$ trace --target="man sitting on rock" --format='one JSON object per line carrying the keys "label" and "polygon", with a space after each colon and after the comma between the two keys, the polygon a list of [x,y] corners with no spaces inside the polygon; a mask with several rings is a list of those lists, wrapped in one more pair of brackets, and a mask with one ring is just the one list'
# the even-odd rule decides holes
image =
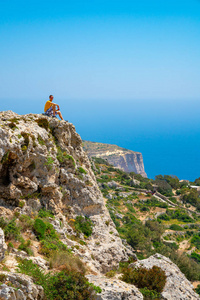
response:
{"label": "man sitting on rock", "polygon": [[[54,97],[52,96],[54,95],[50,95],[49,98],[49,99],[46,103],[44,109],[45,115],[49,116],[56,117],[56,115],[60,115],[59,116],[61,119],[62,121],[63,119],[62,115],[60,111],[59,105],[52,102]],[[56,108],[57,106],[57,110]]]}

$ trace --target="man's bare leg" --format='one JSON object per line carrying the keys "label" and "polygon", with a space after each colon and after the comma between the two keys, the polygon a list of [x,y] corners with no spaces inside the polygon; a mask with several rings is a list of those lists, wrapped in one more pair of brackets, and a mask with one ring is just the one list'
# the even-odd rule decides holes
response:
{"label": "man's bare leg", "polygon": [[57,111],[57,113],[61,119],[62,121],[63,119],[62,115],[60,111]]}
{"label": "man's bare leg", "polygon": [[56,112],[56,108],[54,104],[53,107],[53,116],[57,115],[55,114]]}

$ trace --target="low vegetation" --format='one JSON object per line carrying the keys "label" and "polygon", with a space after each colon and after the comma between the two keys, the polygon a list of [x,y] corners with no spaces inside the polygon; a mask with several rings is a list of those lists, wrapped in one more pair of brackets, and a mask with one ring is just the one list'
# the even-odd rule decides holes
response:
{"label": "low vegetation", "polygon": [[138,268],[139,267],[131,268],[124,268],[122,272],[123,272],[122,280],[128,283],[133,284],[138,287],[145,297],[146,296],[150,297],[150,299],[155,299],[154,296],[157,298],[159,297],[160,299],[160,293],[162,292],[166,282],[166,276],[164,271],[160,268],[154,265],[151,269],[147,269],[142,267]]}
{"label": "low vegetation", "polygon": [[[187,181],[180,182],[176,176],[160,175],[156,176],[155,180],[144,178],[139,174],[131,173],[128,174],[109,165],[108,162],[98,158],[93,158],[93,167],[103,195],[106,199],[106,205],[119,233],[120,237],[124,239],[137,251],[137,255],[139,259],[146,258],[155,253],[159,253],[170,258],[176,264],[190,281],[200,280],[200,264],[198,260],[198,255],[200,255],[200,228],[199,224],[200,218],[198,214],[199,193],[195,190],[191,188]],[[173,207],[167,202],[161,201],[152,195],[155,189],[177,205]],[[179,250],[180,245],[185,240],[187,247],[185,251],[195,247],[196,251],[194,255],[189,256],[184,252]],[[143,291],[144,295],[150,299],[156,299],[156,291],[151,292],[146,285]],[[172,232],[164,238],[163,234],[169,228]],[[194,212],[192,213],[186,209],[192,205]],[[115,185],[110,185],[110,182],[115,182]],[[135,184],[133,179],[138,181]],[[171,238],[173,241],[168,242]],[[195,183],[190,184],[195,186]]]}
{"label": "low vegetation", "polygon": [[[77,269],[77,265],[74,269],[66,263],[62,266],[62,270],[58,272],[50,273],[45,273],[35,264],[30,260],[21,260],[18,266],[20,272],[27,275],[31,276],[36,284],[41,285],[44,289],[46,299],[51,300],[73,300],[71,299],[82,300],[94,299],[94,290],[101,292],[101,288],[91,286],[85,276],[85,271],[82,267],[81,271]],[[70,258],[73,260],[73,257]]]}

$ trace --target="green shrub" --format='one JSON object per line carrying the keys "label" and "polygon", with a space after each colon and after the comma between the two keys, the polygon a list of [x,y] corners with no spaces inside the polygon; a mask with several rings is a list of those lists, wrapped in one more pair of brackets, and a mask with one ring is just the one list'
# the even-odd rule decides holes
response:
{"label": "green shrub", "polygon": [[200,283],[195,290],[196,292],[196,293],[200,295]]}
{"label": "green shrub", "polygon": [[23,250],[24,251],[29,255],[31,255],[29,256],[33,255],[33,252],[30,247],[31,243],[30,239],[29,241],[28,239],[25,243],[25,241],[20,244],[18,248],[19,250]]}
{"label": "green shrub", "polygon": [[6,152],[3,156],[1,160],[1,163],[4,164],[7,162],[8,162],[10,154],[10,151]]}
{"label": "green shrub", "polygon": [[38,135],[37,139],[39,144],[43,146],[44,144],[45,146],[45,142],[39,134]]}
{"label": "green shrub", "polygon": [[43,287],[46,299],[51,300],[82,300],[95,299],[93,291],[100,292],[101,289],[89,283],[84,275],[79,272],[69,272],[66,268],[60,272],[52,274],[50,273],[46,274],[35,264],[30,260],[21,260],[18,266],[20,272],[27,275],[32,277],[35,283]]}
{"label": "green shrub", "polygon": [[193,252],[190,257],[196,261],[196,262],[200,263],[200,254],[198,254],[194,252]]}
{"label": "green shrub", "polygon": [[28,229],[30,230],[34,229],[33,228],[34,221],[27,215],[20,215],[19,219],[21,227],[23,232],[27,231]]}
{"label": "green shrub", "polygon": [[86,170],[84,168],[80,167],[79,166],[78,171],[82,174],[87,174]]}
{"label": "green shrub", "polygon": [[0,217],[0,226],[3,230],[5,228],[8,223],[8,221],[7,221],[2,217]]}
{"label": "green shrub", "polygon": [[184,229],[182,227],[176,224],[173,224],[168,228],[175,231],[181,231]]}
{"label": "green shrub", "polygon": [[199,233],[193,236],[191,240],[191,243],[196,246],[197,249],[200,249],[200,231]]}
{"label": "green shrub", "polygon": [[34,228],[34,232],[38,239],[41,240],[45,238],[45,232],[47,227],[45,223],[40,219],[36,219],[34,223],[33,230]]}
{"label": "green shrub", "polygon": [[195,206],[200,203],[199,195],[197,190],[193,189],[189,192],[189,193],[182,196],[181,198],[184,203],[188,203]]}
{"label": "green shrub", "polygon": [[143,295],[144,296],[144,300],[149,300],[153,299],[157,300],[160,299],[160,293],[157,292],[153,290],[149,290],[149,289],[145,287],[146,288],[141,288],[140,291]]}
{"label": "green shrub", "polygon": [[25,206],[25,202],[23,201],[19,201],[18,207],[19,206],[21,208],[23,208]]}
{"label": "green shrub", "polygon": [[92,234],[92,230],[93,224],[90,219],[82,216],[77,216],[75,222],[74,221],[75,229],[79,232],[85,233],[83,234],[87,237],[88,237]]}
{"label": "green shrub", "polygon": [[48,156],[46,162],[44,164],[46,167],[47,165],[50,170],[51,170],[54,162],[54,159],[50,156]]}
{"label": "green shrub", "polygon": [[14,218],[13,220],[12,220],[6,225],[4,229],[5,239],[8,240],[14,239],[15,240],[19,240],[20,236],[20,233],[21,229],[16,223]]}
{"label": "green shrub", "polygon": [[121,279],[126,282],[129,283],[136,285],[139,288],[145,288],[145,287],[149,290],[155,291],[159,293],[161,293],[165,285],[166,281],[166,276],[164,271],[160,268],[154,265],[151,269],[147,269],[142,267],[140,268],[127,268],[123,269],[123,275]]}
{"label": "green shrub", "polygon": [[36,219],[33,226],[34,230],[35,233],[37,237],[41,242],[41,244],[40,253],[47,256],[48,257],[50,257],[54,251],[70,251],[66,248],[68,247],[60,241],[58,235],[53,227],[53,225],[48,222],[44,222],[44,221],[40,219]]}
{"label": "green shrub", "polygon": [[12,250],[10,249],[14,248],[14,246],[12,242],[9,242],[8,245],[8,250]]}
{"label": "green shrub", "polygon": [[46,239],[41,241],[41,244],[40,253],[48,257],[49,257],[56,251],[67,251],[65,250],[71,251],[69,250],[68,250],[66,245],[62,243],[59,239],[52,239],[46,238]]}
{"label": "green shrub", "polygon": [[40,209],[38,213],[38,217],[43,218],[48,218],[49,217],[54,218],[53,212],[49,210],[44,209]]}
{"label": "green shrub", "polygon": [[49,300],[70,300],[74,299],[75,300],[82,299],[86,300],[90,299],[94,299],[94,296],[92,296],[92,292],[93,290],[89,284],[86,278],[80,273],[73,273],[71,272],[69,273],[64,270],[52,276],[48,279],[48,289],[46,289],[46,295]]}

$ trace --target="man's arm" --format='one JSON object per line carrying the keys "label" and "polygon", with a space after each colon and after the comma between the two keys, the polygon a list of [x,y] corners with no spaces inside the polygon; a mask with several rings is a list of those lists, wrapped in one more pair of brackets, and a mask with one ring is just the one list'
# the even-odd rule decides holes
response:
{"label": "man's arm", "polygon": [[60,110],[59,105],[55,103],[52,103],[53,106],[55,106],[55,110],[57,105],[57,110]]}

